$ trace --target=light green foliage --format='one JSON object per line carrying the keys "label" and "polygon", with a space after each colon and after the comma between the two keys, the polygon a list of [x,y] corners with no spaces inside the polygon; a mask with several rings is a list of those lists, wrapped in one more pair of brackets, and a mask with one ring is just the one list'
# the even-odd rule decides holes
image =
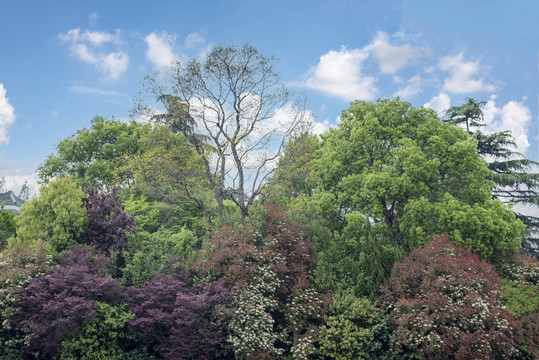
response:
{"label": "light green foliage", "polygon": [[503,304],[509,312],[518,317],[526,313],[539,310],[539,286],[528,284],[520,284],[516,282],[505,279],[502,280],[503,292],[501,300]]}
{"label": "light green foliage", "polygon": [[283,153],[278,162],[276,171],[270,184],[273,184],[272,192],[268,199],[274,201],[280,202],[293,199],[298,196],[303,195],[310,196],[315,186],[315,180],[313,176],[312,169],[314,161],[318,155],[318,151],[320,147],[320,141],[318,136],[305,132],[290,139],[286,145]]}
{"label": "light green foliage", "polygon": [[202,213],[211,224],[213,214],[211,210],[213,196],[210,190],[205,176],[202,158],[186,140],[183,134],[175,134],[166,127],[161,125],[155,127],[153,131],[144,136],[140,152],[126,158],[124,164],[119,168],[118,172],[131,174],[134,180],[133,187],[149,197],[176,206],[182,206],[187,209],[191,207],[191,213],[195,210]]}
{"label": "light green foliage", "polygon": [[92,119],[90,128],[77,131],[74,135],[61,141],[57,146],[57,153],[50,155],[37,171],[42,182],[46,183],[60,175],[69,174],[82,186],[91,185],[95,187],[111,187],[118,180],[126,180],[130,178],[129,174],[117,170],[125,157],[140,152],[141,137],[150,131],[151,125],[132,122],[128,123],[116,120],[104,120],[101,116],[97,116]]}
{"label": "light green foliage", "polygon": [[84,193],[77,185],[73,178],[67,176],[63,176],[56,179],[47,185],[43,185],[40,189],[39,196],[33,198],[21,206],[21,213],[17,218],[17,240],[25,242],[29,242],[41,239],[48,240],[53,248],[60,251],[73,244],[77,244],[77,238],[82,232],[88,220],[86,214],[86,210],[83,206]]}
{"label": "light green foliage", "polygon": [[[532,173],[532,166],[539,164],[535,161],[527,159],[521,154],[516,151],[516,144],[510,130],[486,134],[479,129],[486,126],[483,113],[483,109],[487,102],[483,101],[479,102],[468,97],[467,102],[459,106],[454,106],[447,110],[444,121],[456,125],[465,126],[466,130],[478,143],[477,147],[478,153],[489,160],[488,166],[490,171],[489,178],[495,182],[496,186],[493,190],[493,196],[506,203],[520,203],[534,207],[539,204],[539,173]],[[539,244],[539,218],[528,214],[523,214],[515,211],[516,216],[526,225],[527,229],[522,234],[523,240],[522,245],[539,256],[537,247],[532,244]]]}
{"label": "light green foliage", "polygon": [[431,234],[438,233],[447,233],[454,243],[471,249],[483,258],[489,258],[495,250],[517,250],[520,245],[520,235],[525,227],[499,200],[487,201],[481,204],[470,205],[457,200],[447,193],[441,201],[434,203],[423,197],[409,201],[405,209],[401,227],[409,247],[427,243]]}
{"label": "light green foliage", "polygon": [[[356,211],[364,215],[373,225],[374,235],[385,243],[409,249],[410,244],[409,234],[403,233],[402,223],[407,221],[409,230],[413,218],[406,219],[406,214],[416,201],[423,201],[422,205],[430,205],[437,208],[454,204],[447,199],[449,195],[458,209],[469,207],[484,209],[471,215],[487,217],[502,221],[492,228],[491,240],[487,243],[478,245],[477,249],[484,255],[490,255],[494,249],[519,247],[516,238],[523,227],[514,224],[510,211],[492,202],[490,189],[493,184],[486,178],[489,172],[486,162],[478,156],[476,149],[477,142],[460,129],[441,122],[433,111],[422,108],[416,110],[408,103],[398,100],[392,101],[385,99],[375,103],[355,102],[342,114],[339,128],[330,130],[323,138],[321,157],[316,168],[320,190],[331,194],[334,200],[333,211],[339,219],[344,219],[346,214]],[[439,233],[445,230],[455,231],[460,229],[447,229],[445,224],[432,221],[432,226],[424,231]],[[336,231],[342,231],[347,221],[333,221]],[[477,229],[473,227],[465,236],[475,239]],[[452,218],[452,210],[448,210],[447,218]]]}
{"label": "light green foliage", "polygon": [[130,251],[124,252],[125,262],[125,266],[122,270],[123,276],[121,280],[122,285],[128,286],[133,285],[138,285],[150,280],[158,273],[163,274],[174,270],[175,267],[179,266],[180,262],[194,257],[197,253],[197,249],[200,248],[200,240],[190,231],[184,228],[179,233],[165,230],[150,234],[146,240],[142,240],[140,245],[136,244],[141,241],[133,236],[128,237]]}
{"label": "light green foliage", "polygon": [[2,203],[0,210],[0,250],[2,250],[7,244],[8,239],[16,234],[16,227],[15,214],[11,212],[4,209],[4,205]]}
{"label": "light green foliage", "polygon": [[515,254],[510,257],[506,257],[498,265],[498,271],[503,278],[502,282],[503,288],[502,303],[506,306],[508,311],[518,317],[526,313],[539,310],[539,261],[531,256],[524,254]]}
{"label": "light green foliage", "polygon": [[[319,342],[318,354],[327,359],[336,359],[340,360],[355,359],[371,359],[370,348],[375,339],[383,315],[370,300],[360,297],[356,297],[350,294],[337,294],[334,301],[330,314],[326,320],[324,325],[320,328],[317,341]],[[378,350],[380,356],[383,353]]]}
{"label": "light green foliage", "polygon": [[128,344],[134,340],[134,335],[128,326],[128,321],[133,320],[135,316],[128,310],[126,305],[111,305],[104,303],[96,302],[96,316],[91,320],[85,321],[78,333],[65,339],[61,342],[59,347],[58,358],[62,360],[99,360],[103,359],[112,360],[150,359],[150,357],[141,350],[133,350],[126,348]]}

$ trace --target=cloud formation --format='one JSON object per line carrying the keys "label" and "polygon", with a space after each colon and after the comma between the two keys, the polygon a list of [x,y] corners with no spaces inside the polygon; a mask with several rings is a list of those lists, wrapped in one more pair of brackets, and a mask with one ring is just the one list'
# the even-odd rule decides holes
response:
{"label": "cloud formation", "polygon": [[[118,49],[120,42],[120,30],[114,34],[97,31],[93,32],[87,30],[83,32],[78,28],[70,30],[64,34],[59,34],[58,37],[63,43],[67,43],[70,47],[71,52],[74,57],[81,61],[92,64],[110,80],[115,80],[126,71],[129,63],[129,58],[126,53]],[[115,50],[107,52],[102,49],[108,44],[115,46]]]}
{"label": "cloud formation", "polygon": [[170,66],[174,61],[178,60],[178,56],[174,54],[173,49],[173,45],[176,39],[175,36],[170,35],[165,32],[158,34],[154,32],[145,37],[145,41],[148,47],[146,53],[147,58],[157,67]]}
{"label": "cloud formation", "polygon": [[5,97],[7,92],[2,83],[0,83],[0,143],[9,143],[9,138],[7,134],[7,130],[15,120],[14,108],[9,102],[9,98]]}
{"label": "cloud formation", "polygon": [[471,61],[465,62],[463,56],[463,52],[455,56],[447,56],[441,59],[438,64],[439,69],[450,74],[444,81],[443,90],[452,93],[469,93],[486,91],[491,92],[496,90],[496,86],[492,84],[486,83],[481,78],[477,78],[477,75],[480,69],[480,65],[478,61],[475,62]]}
{"label": "cloud formation", "polygon": [[399,89],[394,95],[393,93],[393,97],[399,97],[405,99],[410,99],[421,91],[421,76],[417,75],[408,80],[408,84],[406,87]]}
{"label": "cloud formation", "polygon": [[385,74],[394,74],[399,70],[411,63],[416,61],[423,56],[423,50],[415,48],[413,48],[409,45],[396,46],[389,43],[389,37],[387,33],[380,31],[372,43],[364,47],[363,50],[370,51],[375,59],[377,60],[381,72]]}
{"label": "cloud formation", "polygon": [[492,94],[483,111],[487,130],[495,132],[510,130],[515,141],[516,145],[516,150],[521,153],[525,154],[530,145],[528,138],[529,128],[532,117],[530,108],[524,104],[526,97],[520,102],[512,100],[501,107],[497,107],[495,102],[496,96]]}
{"label": "cloud formation", "polygon": [[439,96],[434,96],[429,102],[423,105],[426,108],[428,108],[436,111],[440,117],[444,115],[446,110],[448,110],[450,106],[450,96],[443,92],[438,95]]}
{"label": "cloud formation", "polygon": [[362,71],[362,64],[369,57],[369,52],[361,49],[357,49],[349,50],[343,46],[340,51],[331,50],[326,54],[320,57],[319,64],[312,68],[304,85],[307,87],[325,92],[331,96],[339,97],[345,100],[349,101],[357,99],[364,100],[373,100],[377,91],[375,86],[377,79],[371,76],[363,76]]}

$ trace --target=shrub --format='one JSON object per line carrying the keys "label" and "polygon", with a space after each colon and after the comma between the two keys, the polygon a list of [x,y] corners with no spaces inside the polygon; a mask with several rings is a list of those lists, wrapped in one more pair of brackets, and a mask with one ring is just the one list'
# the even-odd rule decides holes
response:
{"label": "shrub", "polygon": [[46,275],[50,272],[52,257],[48,255],[46,249],[47,245],[42,241],[35,243],[33,247],[21,242],[17,242],[0,253],[0,322],[2,325],[0,328],[0,359],[22,359],[24,356],[25,343],[24,345],[24,333],[12,325],[8,320],[14,311],[18,309],[16,291],[24,288],[33,280]]}
{"label": "shrub", "polygon": [[328,316],[320,330],[317,338],[318,346],[318,355],[324,359],[388,359],[393,357],[392,346],[394,334],[387,334],[387,321],[383,313],[376,308],[375,304],[367,298],[359,297],[349,294],[339,295],[335,297]]}
{"label": "shrub", "polygon": [[129,322],[134,327],[143,333],[150,349],[156,354],[166,359],[212,359],[216,353],[226,340],[224,329],[223,314],[232,297],[232,293],[224,288],[223,284],[215,282],[207,285],[189,286],[185,283],[185,277],[177,274],[157,278],[137,288],[130,288],[129,301],[135,318]]}
{"label": "shrub", "polygon": [[115,302],[121,299],[122,290],[117,281],[107,276],[108,259],[94,250],[88,248],[72,247],[72,251],[62,255],[59,259],[59,266],[53,268],[50,276],[39,278],[33,281],[25,289],[20,289],[15,292],[19,299],[18,305],[20,309],[11,316],[11,322],[24,331],[28,337],[30,351],[39,353],[45,359],[52,359],[56,353],[58,345],[64,336],[78,332],[82,324],[95,316],[97,302]]}
{"label": "shrub", "polygon": [[418,355],[422,357],[437,359],[503,359],[516,358],[520,355],[513,335],[519,329],[512,316],[502,308],[498,300],[501,294],[500,278],[493,267],[480,259],[468,250],[452,244],[446,236],[432,238],[430,243],[421,248],[416,248],[400,263],[396,263],[388,283],[382,289],[380,304],[390,312],[390,318],[397,327],[398,349],[406,355]]}

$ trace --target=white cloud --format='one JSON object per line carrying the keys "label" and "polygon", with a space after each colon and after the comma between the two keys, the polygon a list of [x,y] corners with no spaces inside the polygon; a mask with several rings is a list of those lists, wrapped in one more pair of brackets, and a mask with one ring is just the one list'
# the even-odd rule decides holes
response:
{"label": "white cloud", "polygon": [[[394,74],[399,70],[411,63],[416,61],[423,56],[423,51],[420,49],[412,48],[410,45],[396,46],[389,43],[389,38],[387,33],[380,31],[372,43],[366,46],[364,49],[370,51],[374,57],[378,62],[381,72],[387,74]],[[398,37],[402,37],[403,33],[397,33]]]}
{"label": "white cloud", "polygon": [[393,97],[400,97],[404,99],[410,99],[421,91],[421,77],[419,76],[413,76],[408,82],[408,86],[405,87],[400,89],[394,94],[393,93]]}
{"label": "white cloud", "polygon": [[316,135],[320,135],[328,131],[331,126],[329,123],[329,119],[325,119],[324,121],[320,122],[314,121],[313,119],[312,132]]}
{"label": "white cloud", "polygon": [[[112,80],[116,80],[120,75],[126,71],[129,63],[129,58],[126,53],[118,49],[121,42],[119,30],[114,34],[99,31],[93,32],[87,30],[81,33],[80,29],[76,28],[71,30],[64,34],[59,34],[58,37],[63,43],[68,43],[71,49],[72,55],[81,61],[93,64],[101,72],[105,74],[108,79]],[[115,50],[106,52],[102,49],[108,44],[115,45]]]}
{"label": "white cloud", "polygon": [[174,54],[173,49],[173,45],[175,41],[175,36],[170,35],[162,31],[161,35],[155,34],[157,33],[152,33],[145,37],[145,41],[148,47],[146,54],[147,58],[157,67],[170,66],[174,61],[178,60],[178,56]]}
{"label": "white cloud", "polygon": [[438,96],[434,96],[429,102],[423,105],[426,108],[432,109],[436,111],[440,117],[444,115],[446,110],[449,109],[450,105],[450,98],[448,94],[442,92]]}
{"label": "white cloud", "polygon": [[309,75],[304,84],[306,87],[322,91],[332,96],[336,96],[348,101],[357,99],[362,100],[373,100],[377,91],[375,84],[377,80],[375,77],[364,77],[362,74],[362,65],[369,55],[368,51],[357,49],[349,50],[343,46],[340,51],[331,50],[320,58],[320,62],[315,67],[311,68]]}
{"label": "white cloud", "polygon": [[486,83],[481,79],[475,78],[480,70],[480,66],[479,61],[474,62],[472,61],[466,62],[463,58],[463,52],[453,57],[447,56],[441,59],[438,64],[440,70],[451,73],[449,77],[445,79],[443,89],[444,91],[452,93],[470,93],[484,91],[493,91],[497,88],[495,85]]}
{"label": "white cloud", "polygon": [[86,95],[90,95],[105,101],[115,103],[125,104],[129,100],[129,96],[125,94],[115,91],[102,89],[83,85],[73,85],[68,88],[68,91],[74,93]]}
{"label": "white cloud", "polygon": [[7,130],[15,120],[14,108],[9,102],[9,98],[5,97],[7,92],[2,83],[0,83],[0,143],[9,143],[9,138],[7,134]]}
{"label": "white cloud", "polygon": [[196,33],[191,33],[185,37],[185,47],[188,48],[192,48],[206,44],[205,43],[205,39],[200,34]]}
{"label": "white cloud", "polygon": [[98,17],[99,19],[99,14],[96,12],[92,12],[89,16],[89,22],[91,26],[95,26],[97,22]]}
{"label": "white cloud", "polygon": [[524,104],[526,97],[520,102],[512,100],[507,103],[501,108],[497,107],[495,102],[496,96],[492,95],[486,105],[483,112],[488,131],[499,132],[501,131],[510,130],[515,141],[516,145],[516,150],[521,153],[525,154],[530,144],[528,140],[529,127],[532,119],[531,110]]}

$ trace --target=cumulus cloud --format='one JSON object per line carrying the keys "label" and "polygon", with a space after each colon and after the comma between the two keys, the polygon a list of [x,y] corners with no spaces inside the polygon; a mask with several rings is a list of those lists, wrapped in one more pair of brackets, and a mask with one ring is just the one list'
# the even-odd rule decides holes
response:
{"label": "cumulus cloud", "polygon": [[393,93],[393,97],[400,97],[404,99],[410,99],[421,91],[421,77],[419,76],[414,76],[408,81],[408,85],[406,87],[399,89],[394,95]]}
{"label": "cumulus cloud", "polygon": [[444,115],[446,110],[449,109],[450,105],[450,98],[448,94],[442,92],[438,96],[434,96],[429,102],[423,105],[426,108],[432,109],[436,111],[440,117]]}
{"label": "cumulus cloud", "polygon": [[373,100],[377,91],[375,86],[377,78],[369,76],[363,76],[362,71],[362,65],[369,55],[368,51],[360,49],[356,49],[350,50],[343,46],[340,51],[331,50],[320,58],[319,64],[312,68],[304,85],[310,88],[322,91],[332,96],[339,97],[345,100],[349,101],[357,99],[362,100]]}
{"label": "cumulus cloud", "polygon": [[531,111],[528,106],[525,105],[526,98],[523,98],[520,102],[512,100],[501,107],[496,107],[496,96],[492,95],[486,105],[483,112],[484,112],[485,123],[487,124],[487,130],[495,132],[510,130],[515,141],[516,145],[516,150],[521,153],[525,154],[530,144],[528,140],[529,127],[532,119]]}
{"label": "cumulus cloud", "polygon": [[15,120],[14,108],[9,102],[9,98],[5,97],[7,92],[2,83],[0,83],[0,143],[9,143],[9,138],[7,134],[7,130]]}
{"label": "cumulus cloud", "polygon": [[439,69],[450,74],[444,81],[443,90],[452,93],[470,93],[484,91],[493,91],[497,88],[495,85],[484,82],[482,78],[476,78],[480,70],[480,66],[479,61],[465,61],[463,57],[463,52],[455,56],[447,56],[441,59],[438,64]]}
{"label": "cumulus cloud", "polygon": [[[92,64],[101,72],[105,74],[108,80],[116,80],[120,75],[126,71],[129,63],[129,58],[126,53],[118,49],[121,43],[120,36],[120,30],[113,34],[106,32],[97,31],[93,32],[87,30],[83,32],[77,28],[70,30],[64,34],[59,34],[58,37],[63,43],[69,44],[72,55],[81,61]],[[112,51],[104,51],[105,45],[112,45],[116,49]]]}
{"label": "cumulus cloud", "polygon": [[396,46],[389,43],[389,37],[387,33],[380,31],[372,43],[363,48],[365,50],[370,51],[375,59],[377,60],[381,72],[385,74],[394,74],[399,70],[411,63],[416,61],[423,56],[423,50],[414,48],[409,45]]}
{"label": "cumulus cloud", "polygon": [[178,60],[178,56],[174,54],[173,49],[173,45],[176,39],[175,36],[163,32],[160,34],[156,34],[154,32],[145,37],[145,41],[148,47],[146,54],[147,58],[157,67],[170,66],[174,61]]}

